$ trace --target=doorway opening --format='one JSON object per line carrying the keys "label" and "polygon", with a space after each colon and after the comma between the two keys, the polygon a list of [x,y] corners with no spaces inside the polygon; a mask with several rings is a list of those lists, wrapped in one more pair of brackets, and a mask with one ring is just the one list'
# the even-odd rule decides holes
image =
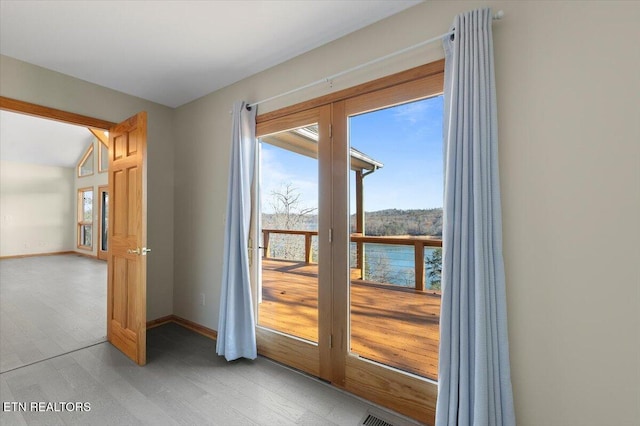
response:
{"label": "doorway opening", "polygon": [[4,372],[106,340],[107,264],[98,260],[96,234],[99,205],[95,195],[100,185],[108,183],[106,170],[100,170],[95,153],[101,143],[90,128],[10,111],[1,110],[0,131],[2,140],[0,176],[2,217],[0,229],[2,243],[0,250],[0,371]]}

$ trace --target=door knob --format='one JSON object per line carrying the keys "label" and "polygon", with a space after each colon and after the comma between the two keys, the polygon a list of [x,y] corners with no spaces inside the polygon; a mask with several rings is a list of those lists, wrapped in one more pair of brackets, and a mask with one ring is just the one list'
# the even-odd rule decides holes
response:
{"label": "door knob", "polygon": [[146,256],[147,253],[151,252],[151,249],[144,247],[142,249],[138,248],[134,249],[128,249],[127,252],[129,254],[141,255]]}

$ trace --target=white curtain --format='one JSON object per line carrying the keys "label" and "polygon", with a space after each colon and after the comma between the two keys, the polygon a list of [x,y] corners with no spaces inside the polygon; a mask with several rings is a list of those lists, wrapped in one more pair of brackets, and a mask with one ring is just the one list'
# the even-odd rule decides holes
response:
{"label": "white curtain", "polygon": [[235,103],[233,108],[230,168],[223,261],[222,286],[216,351],[218,355],[223,355],[229,361],[240,358],[255,359],[257,355],[254,313],[250,286],[248,244],[251,210],[251,186],[253,177],[256,145],[255,132],[255,109],[247,110],[245,102],[240,101]]}
{"label": "white curtain", "polygon": [[507,329],[505,282],[502,252],[501,206],[498,167],[497,121],[492,32],[492,16],[490,8],[463,13],[454,19],[455,37],[445,39],[445,84],[444,93],[445,179],[443,241],[443,283],[440,330],[439,378],[436,425],[515,425],[510,369]]}

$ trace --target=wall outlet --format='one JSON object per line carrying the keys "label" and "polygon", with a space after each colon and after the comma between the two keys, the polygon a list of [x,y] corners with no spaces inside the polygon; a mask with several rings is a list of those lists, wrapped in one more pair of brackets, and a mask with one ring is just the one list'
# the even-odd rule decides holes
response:
{"label": "wall outlet", "polygon": [[200,302],[201,306],[205,306],[205,295],[204,293],[200,293]]}

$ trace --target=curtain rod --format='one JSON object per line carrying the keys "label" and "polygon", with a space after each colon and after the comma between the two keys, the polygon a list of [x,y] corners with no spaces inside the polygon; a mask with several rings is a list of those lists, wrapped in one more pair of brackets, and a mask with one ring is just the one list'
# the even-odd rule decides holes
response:
{"label": "curtain rod", "polygon": [[[456,30],[453,30],[440,35],[399,50],[348,69],[344,70],[321,79],[285,92],[247,105],[247,109],[251,109],[253,107],[297,92],[326,82],[327,83],[334,79],[355,71],[407,52],[450,36],[454,34]],[[495,21],[500,20],[504,17],[504,12],[500,10],[491,18]]]}

